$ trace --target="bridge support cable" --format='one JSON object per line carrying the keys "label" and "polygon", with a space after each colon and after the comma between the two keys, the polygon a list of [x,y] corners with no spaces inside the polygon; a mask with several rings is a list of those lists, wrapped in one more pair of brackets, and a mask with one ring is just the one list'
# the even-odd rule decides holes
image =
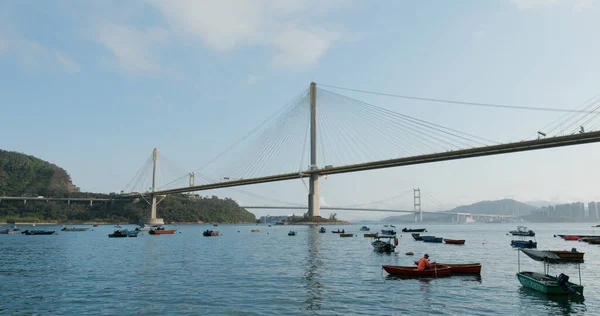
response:
{"label": "bridge support cable", "polygon": [[[347,153],[354,156],[354,159],[343,161],[336,161],[336,165],[343,165],[384,159],[392,157],[402,157],[420,155],[428,153],[470,148],[495,142],[461,132],[385,109],[326,90],[320,89],[320,107],[325,116],[333,117],[324,119],[331,122],[335,130],[322,137],[326,138],[325,144],[331,142],[335,144],[342,143]],[[331,135],[341,135],[338,139]]]}
{"label": "bridge support cable", "polygon": [[[141,172],[138,173],[136,177],[134,177],[135,181],[132,182],[131,186],[128,185],[129,192],[144,192],[144,185],[148,178],[150,174],[152,167],[152,156],[150,156],[146,162],[142,167]],[[123,192],[128,192],[126,188]]]}
{"label": "bridge support cable", "polygon": [[366,203],[350,205],[341,206],[341,207],[350,208],[358,208],[368,206],[377,205],[384,202],[387,202],[407,196],[408,194],[413,193],[413,189],[410,189],[395,195],[379,200]]}
{"label": "bridge support cable", "polygon": [[123,192],[132,192],[134,187],[135,187],[134,183],[137,183],[142,176],[143,176],[144,172],[147,172],[152,160],[152,156],[150,156],[146,159],[145,163],[141,166],[132,178],[128,183],[123,189]]}
{"label": "bridge support cable", "polygon": [[[383,108],[361,101],[345,96],[332,92],[331,93],[354,104],[359,107],[372,111],[382,117],[389,117],[397,119],[411,126],[419,128],[425,128],[441,138],[443,137],[447,137],[447,139],[438,139],[443,142],[454,140],[453,146],[471,146],[497,144],[497,142],[492,141],[473,135],[455,130],[436,124],[422,120]],[[483,142],[476,140],[477,138],[485,142]]]}
{"label": "bridge support cable", "polygon": [[591,114],[597,114],[598,107],[597,106],[600,99],[600,94],[598,94],[582,103],[570,112],[563,115],[547,125],[540,129],[546,136],[544,137],[563,135],[565,131],[570,130],[574,126],[579,126],[578,121],[579,123],[582,119]]}

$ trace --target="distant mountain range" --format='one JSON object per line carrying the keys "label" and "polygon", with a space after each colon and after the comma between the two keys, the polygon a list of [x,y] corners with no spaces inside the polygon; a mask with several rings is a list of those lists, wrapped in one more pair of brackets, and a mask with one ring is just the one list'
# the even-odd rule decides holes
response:
{"label": "distant mountain range", "polygon": [[[425,221],[448,222],[452,221],[452,216],[456,213],[486,214],[503,215],[511,215],[522,216],[529,215],[531,211],[539,208],[539,207],[511,199],[501,199],[503,200],[489,201],[481,201],[473,204],[460,206],[447,211],[439,212],[435,214],[427,213],[423,213],[423,220]],[[407,214],[409,215],[396,216],[392,216],[382,219],[382,221],[389,222],[410,222],[414,221],[414,214]]]}

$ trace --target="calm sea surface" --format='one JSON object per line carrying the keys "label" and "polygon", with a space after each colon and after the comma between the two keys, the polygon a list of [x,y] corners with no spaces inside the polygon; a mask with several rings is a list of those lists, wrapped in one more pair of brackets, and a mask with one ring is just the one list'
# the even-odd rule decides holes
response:
{"label": "calm sea surface", "polygon": [[[511,236],[505,234],[517,226],[512,224],[415,225],[411,227],[427,227],[429,235],[468,240],[464,246],[415,242],[409,234],[401,234],[399,246],[395,254],[378,254],[372,251],[371,239],[362,237],[359,226],[326,226],[327,233],[319,234],[318,229],[305,226],[275,226],[257,225],[261,232],[251,233],[255,225],[167,225],[178,230],[175,235],[154,236],[145,233],[136,238],[107,238],[114,229],[112,225],[102,225],[83,232],[63,232],[48,236],[0,235],[0,314],[5,315],[166,315],[289,315],[302,314],[343,315],[600,315],[600,246],[554,238],[554,233],[600,234],[600,229],[593,230],[590,224],[528,224],[535,231],[539,249],[568,250],[574,247],[585,253],[585,263],[581,265],[582,282],[585,287],[585,300],[549,298],[521,287],[515,275],[518,269],[517,252],[510,247]],[[426,252],[432,261],[453,263],[481,262],[483,266],[481,277],[468,276],[433,279],[394,280],[381,270],[381,265],[410,265]],[[577,266],[554,266],[550,273],[556,275],[564,271],[573,281],[578,282]],[[542,265],[521,254],[521,270],[543,271]],[[329,231],[342,228],[361,237],[343,238]],[[219,229],[221,237],[202,237],[202,230]],[[35,228],[59,230],[59,226],[41,226]],[[290,229],[298,231],[297,237],[286,236]],[[380,231],[382,225],[370,225],[372,231]],[[402,229],[405,224],[397,224],[397,230]],[[404,255],[412,250],[416,256]],[[32,227],[21,226],[22,231]]]}

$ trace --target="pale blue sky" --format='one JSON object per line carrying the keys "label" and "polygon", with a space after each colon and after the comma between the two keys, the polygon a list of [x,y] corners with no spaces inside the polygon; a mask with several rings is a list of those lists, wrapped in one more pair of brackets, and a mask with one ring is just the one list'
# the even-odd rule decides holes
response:
{"label": "pale blue sky", "polygon": [[[596,37],[600,28],[600,2],[592,0],[400,1],[235,1],[4,1],[0,1],[0,136],[0,148],[34,155],[64,167],[83,191],[111,192],[123,189],[155,148],[186,171],[199,168],[309,86],[310,82],[398,94],[471,101],[571,109],[600,92],[600,45]],[[360,204],[382,199],[416,187],[448,206],[509,197],[524,201],[541,199],[554,201],[599,200],[597,159],[600,153],[598,145],[585,146],[334,176],[322,181],[322,196],[328,205]],[[513,141],[527,138],[562,114],[421,103],[338,91],[343,94],[442,125],[498,141]],[[306,203],[306,190],[300,180],[241,188],[254,193],[296,203]],[[243,204],[266,204],[258,199],[228,189],[203,193],[234,197]],[[381,206],[412,208],[411,195]],[[441,208],[424,197],[424,209],[435,210]],[[386,215],[353,213],[341,217],[350,218]],[[257,216],[275,212],[253,211]]]}

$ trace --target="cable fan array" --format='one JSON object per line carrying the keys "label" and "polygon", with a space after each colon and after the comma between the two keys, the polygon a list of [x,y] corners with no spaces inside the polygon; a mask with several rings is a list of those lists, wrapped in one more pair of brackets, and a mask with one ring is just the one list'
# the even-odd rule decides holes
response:
{"label": "cable fan array", "polygon": [[598,94],[587,100],[574,109],[545,126],[538,133],[538,135],[547,137],[572,134],[598,130],[600,127],[600,94]]}

